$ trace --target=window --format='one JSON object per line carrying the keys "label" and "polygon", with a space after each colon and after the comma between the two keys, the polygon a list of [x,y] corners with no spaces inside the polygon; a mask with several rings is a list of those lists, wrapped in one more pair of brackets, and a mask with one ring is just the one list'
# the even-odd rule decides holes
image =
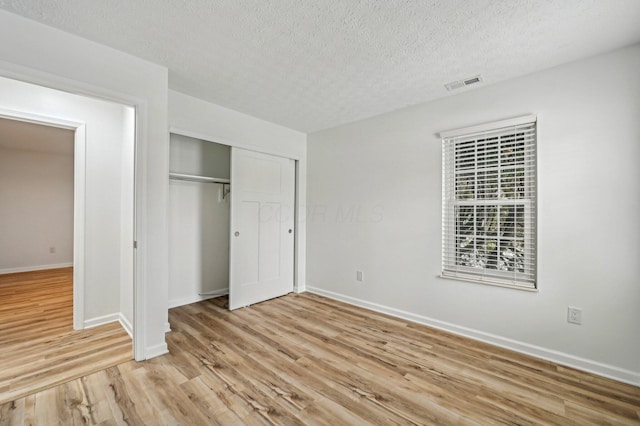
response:
{"label": "window", "polygon": [[443,203],[442,276],[499,285],[536,289],[536,116],[528,116],[494,123],[441,133],[443,145]]}

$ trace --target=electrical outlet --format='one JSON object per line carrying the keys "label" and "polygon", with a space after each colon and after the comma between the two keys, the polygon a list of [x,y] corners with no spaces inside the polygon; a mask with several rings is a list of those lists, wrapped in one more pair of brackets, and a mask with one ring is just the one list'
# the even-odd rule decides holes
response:
{"label": "electrical outlet", "polygon": [[582,309],[574,307],[568,307],[567,316],[567,321],[570,323],[574,324],[581,325],[582,321]]}
{"label": "electrical outlet", "polygon": [[356,280],[359,282],[363,282],[363,272],[361,271],[356,271]]}
{"label": "electrical outlet", "polygon": [[56,252],[56,248],[54,247],[50,247],[49,249],[49,253],[51,254],[55,254]]}

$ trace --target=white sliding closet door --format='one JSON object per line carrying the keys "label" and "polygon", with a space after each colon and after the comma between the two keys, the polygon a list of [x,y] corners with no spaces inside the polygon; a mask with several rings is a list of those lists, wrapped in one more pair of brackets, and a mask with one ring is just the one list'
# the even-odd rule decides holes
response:
{"label": "white sliding closet door", "polygon": [[233,147],[231,153],[231,180],[232,184],[231,205],[230,269],[229,306],[231,310],[246,306],[283,295],[293,291],[294,262],[294,208],[295,186],[295,161],[290,159],[256,152]]}

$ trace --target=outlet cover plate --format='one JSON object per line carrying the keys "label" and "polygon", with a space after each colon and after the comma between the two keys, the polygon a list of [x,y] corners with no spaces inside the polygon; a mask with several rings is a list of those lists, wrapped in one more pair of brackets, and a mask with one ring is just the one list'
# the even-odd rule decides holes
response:
{"label": "outlet cover plate", "polygon": [[580,308],[573,307],[569,306],[567,312],[567,321],[570,323],[574,324],[581,325],[582,321],[582,309]]}

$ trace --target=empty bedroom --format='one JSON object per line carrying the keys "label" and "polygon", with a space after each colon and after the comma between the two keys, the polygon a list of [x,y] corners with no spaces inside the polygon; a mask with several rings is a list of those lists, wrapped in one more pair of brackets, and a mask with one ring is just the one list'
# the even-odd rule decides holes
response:
{"label": "empty bedroom", "polygon": [[[640,425],[640,0],[375,0],[57,1],[0,1],[0,125],[52,125],[67,136],[66,146],[52,153],[12,138],[0,137],[0,291],[13,279],[20,289],[52,290],[44,295],[17,295],[16,287],[0,296],[0,425],[54,424],[205,425]],[[86,337],[77,353],[64,344],[52,355],[29,344],[50,343],[58,317],[75,336],[108,326],[120,340]],[[47,164],[23,166],[17,157],[47,155],[64,161],[65,195],[55,192]],[[65,310],[26,321],[17,316],[25,300],[36,302],[28,311],[42,314],[49,303]],[[21,374],[42,363],[51,371],[31,372],[18,390]],[[68,212],[59,220],[52,210],[63,199]],[[29,241],[38,249],[38,260],[20,248]],[[19,342],[12,352],[5,351],[8,341]]]}

